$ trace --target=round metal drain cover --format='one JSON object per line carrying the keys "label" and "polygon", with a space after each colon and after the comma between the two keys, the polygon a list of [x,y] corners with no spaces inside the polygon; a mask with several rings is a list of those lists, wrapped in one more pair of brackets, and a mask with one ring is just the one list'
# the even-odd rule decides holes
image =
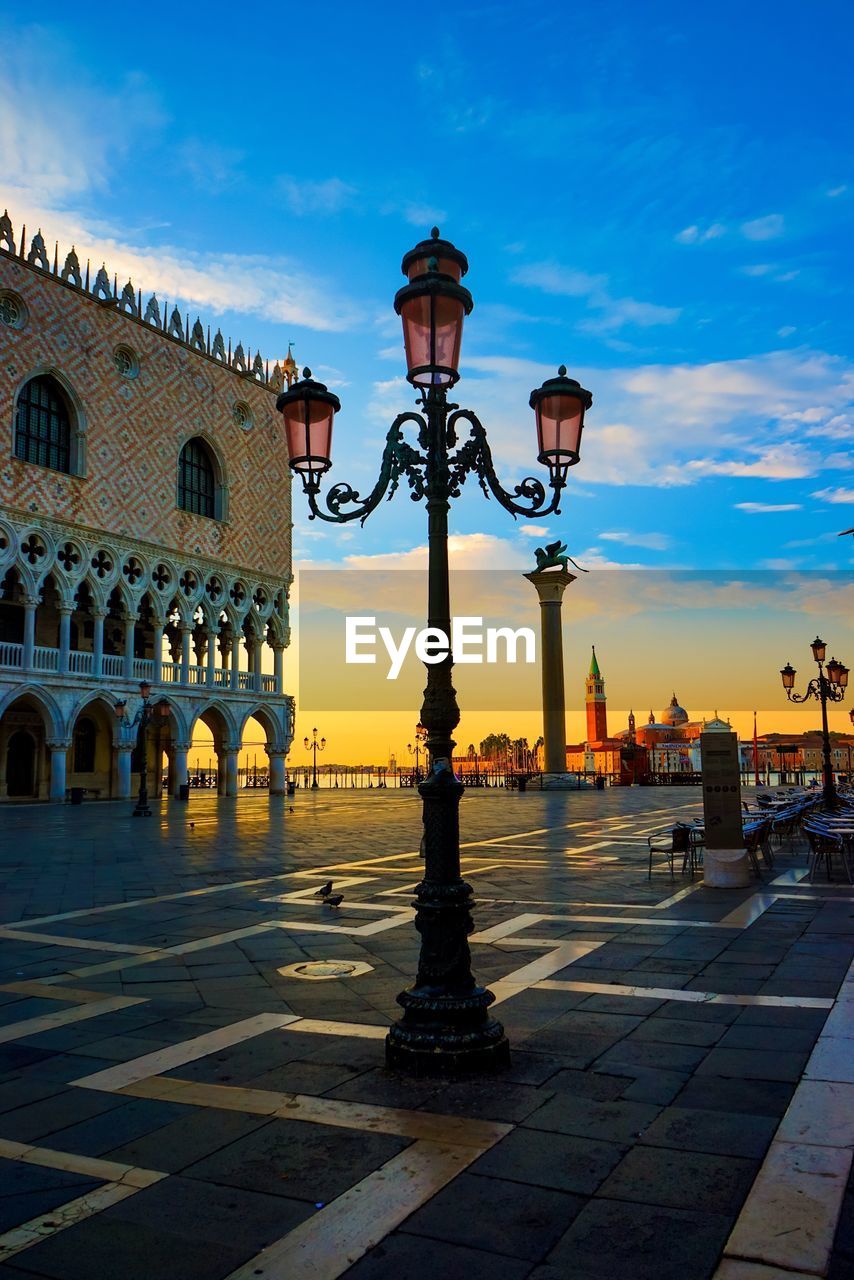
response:
{"label": "round metal drain cover", "polygon": [[372,970],[373,966],[363,962],[357,962],[342,960],[320,960],[308,962],[301,962],[278,969],[279,975],[310,980],[330,980],[358,976]]}

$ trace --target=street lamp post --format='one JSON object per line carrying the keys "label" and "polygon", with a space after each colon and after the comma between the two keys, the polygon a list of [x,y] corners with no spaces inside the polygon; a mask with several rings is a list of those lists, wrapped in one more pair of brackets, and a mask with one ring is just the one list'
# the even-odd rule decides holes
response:
{"label": "street lamp post", "polygon": [[427,732],[423,724],[420,723],[416,725],[414,746],[412,743],[407,743],[407,751],[415,756],[415,781],[417,785],[421,780],[420,767],[420,757],[424,749],[422,744],[426,741]]}
{"label": "street lamp post", "polygon": [[317,736],[318,732],[317,728],[313,728],[312,733],[312,739],[304,738],[304,748],[312,751],[313,755],[312,776],[311,789],[318,789],[317,761],[317,753],[324,750],[326,745],[326,740],[324,736],[318,740]]}
{"label": "street lamp post", "polygon": [[794,693],[795,669],[788,663],[780,672],[782,681],[788,700],[799,704],[815,697],[820,702],[822,717],[823,768],[823,792],[825,803],[830,807],[836,807],[838,800],[833,774],[827,714],[827,702],[842,702],[848,682],[849,669],[833,657],[825,664],[826,644],[817,636],[811,646],[814,659],[818,667],[818,675],[811,680],[802,696]]}
{"label": "street lamp post", "polygon": [[[404,412],[395,419],[388,432],[376,484],[364,498],[349,483],[333,483],[320,507],[321,476],[330,468],[333,419],[340,408],[338,397],[304,371],[304,379],[278,396],[277,407],[283,414],[292,469],[301,476],[312,518],[338,523],[364,519],[406,479],[413,500],[426,503],[428,530],[428,627],[450,637],[450,599],[448,557],[448,511],[469,475],[474,475],[487,498],[491,495],[509,512],[529,518],[557,514],[570,467],[578,462],[585,411],[593,397],[563,368],[529,396],[536,419],[539,461],[548,468],[549,496],[541,480],[527,477],[509,494],[498,481],[484,427],[473,412],[449,402],[448,393],[458,380],[463,322],[474,306],[470,292],[460,283],[469,266],[464,254],[434,231],[404,256],[401,268],[408,281],[396,294],[394,306],[402,321],[408,380],[417,391],[421,412]],[[397,997],[404,1014],[388,1033],[386,1052],[388,1065],[418,1074],[497,1069],[509,1062],[509,1045],[499,1022],[487,1015],[495,996],[474,980],[467,936],[473,931],[471,887],[460,876],[459,803],[465,787],[452,772],[453,733],[461,717],[452,680],[453,657],[448,644],[441,661],[428,663],[421,719],[427,733],[428,775],[418,788],[423,804],[425,874],[416,889],[416,928],[422,938],[416,982]],[[404,425],[415,426],[415,446],[404,439]],[[461,444],[457,432],[466,425],[468,436]]]}
{"label": "street lamp post", "polygon": [[[151,685],[144,680],[140,685],[141,704],[134,717],[129,723],[131,728],[137,727],[137,743],[140,753],[140,776],[138,798],[131,816],[152,816],[148,803],[148,781],[147,736],[148,727],[154,717],[154,712],[150,703]],[[126,701],[116,701],[115,708],[117,718],[121,721],[127,722]],[[163,699],[156,706],[155,710],[158,716],[164,719],[170,714],[169,702]],[[160,730],[158,720],[158,744]]]}

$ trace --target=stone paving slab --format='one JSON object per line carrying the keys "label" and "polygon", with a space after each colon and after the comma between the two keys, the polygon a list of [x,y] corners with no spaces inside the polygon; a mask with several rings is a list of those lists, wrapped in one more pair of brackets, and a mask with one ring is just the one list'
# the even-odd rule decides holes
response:
{"label": "stone paving slab", "polygon": [[[416,971],[418,942],[407,907],[420,872],[418,807],[414,797],[363,793],[300,798],[294,809],[262,796],[164,806],[146,826],[117,805],[5,810],[0,876],[17,913],[0,922],[0,1028],[0,1136],[32,1154],[3,1162],[44,1177],[9,1196],[0,1233],[0,1276],[232,1280],[267,1274],[306,1280],[322,1256],[325,1277],[487,1276],[494,1280],[670,1280],[776,1280],[774,1258],[730,1255],[774,1143],[825,1148],[829,1160],[844,1135],[853,988],[827,1017],[852,957],[854,892],[787,876],[778,895],[772,877],[803,865],[803,850],[783,851],[763,886],[725,892],[658,871],[647,881],[644,830],[699,811],[695,790],[627,790],[600,793],[467,795],[463,807],[463,868],[479,900],[471,952],[477,977],[493,986],[513,1047],[512,1067],[497,1079],[411,1081],[384,1068],[384,1029],[397,1014],[395,997]],[[312,958],[358,960],[372,967],[361,977],[304,983],[278,970]],[[854,1199],[838,1184],[839,1236],[826,1275],[847,1280],[854,1251]],[[110,1206],[85,1204],[76,1187],[110,1187],[125,1167],[141,1181]],[[22,1224],[49,1212],[69,1219],[17,1252]],[[330,877],[343,887],[344,904],[334,912],[316,899],[316,887]],[[117,995],[142,1001],[130,1008],[99,1012],[98,1002]],[[26,1022],[59,1011],[69,1016],[28,1033]],[[94,1158],[101,1182],[73,1171]]]}

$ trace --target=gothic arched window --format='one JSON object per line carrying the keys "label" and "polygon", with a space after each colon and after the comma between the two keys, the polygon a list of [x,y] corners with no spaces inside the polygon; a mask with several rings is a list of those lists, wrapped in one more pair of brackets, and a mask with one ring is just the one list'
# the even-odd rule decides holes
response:
{"label": "gothic arched window", "polygon": [[93,720],[88,717],[83,717],[77,723],[74,733],[74,755],[73,768],[75,773],[89,774],[95,772],[95,754],[97,734],[97,729]]}
{"label": "gothic arched window", "polygon": [[15,430],[15,456],[21,460],[67,473],[71,473],[71,418],[66,398],[56,380],[48,375],[41,375],[28,381],[21,390],[18,400]]}
{"label": "gothic arched window", "polygon": [[212,453],[202,440],[196,438],[187,442],[181,451],[179,462],[178,489],[178,505],[186,511],[211,518],[218,518],[216,470]]}

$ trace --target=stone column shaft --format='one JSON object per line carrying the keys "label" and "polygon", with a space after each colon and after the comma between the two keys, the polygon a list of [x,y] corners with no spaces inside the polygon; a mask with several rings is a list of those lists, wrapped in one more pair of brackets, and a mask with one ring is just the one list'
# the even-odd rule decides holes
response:
{"label": "stone column shaft", "polygon": [[534,586],[538,594],[541,610],[541,666],[543,709],[544,773],[563,774],[567,772],[566,757],[565,695],[561,614],[563,593],[567,585],[575,580],[576,576],[563,569],[534,571],[524,575]]}

